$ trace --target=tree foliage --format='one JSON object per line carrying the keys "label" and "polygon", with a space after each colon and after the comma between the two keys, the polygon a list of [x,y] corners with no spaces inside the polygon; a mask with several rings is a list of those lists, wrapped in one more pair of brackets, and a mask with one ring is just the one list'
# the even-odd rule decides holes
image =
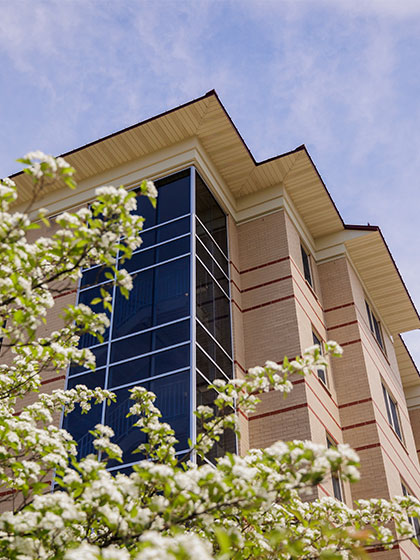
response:
{"label": "tree foliage", "polygon": [[[155,396],[141,387],[133,388],[131,414],[136,418],[136,427],[147,434],[147,442],[139,445],[139,461],[130,475],[107,472],[107,461],[121,458],[121,449],[112,441],[113,433],[109,427],[97,425],[93,433],[96,454],[77,461],[76,443],[68,432],[59,428],[57,420],[60,410],[67,414],[78,407],[87,412],[93,403],[116,399],[110,391],[77,386],[73,389],[41,393],[42,374],[62,373],[71,362],[95,369],[95,358],[88,349],[78,349],[79,336],[87,332],[101,339],[108,322],[106,313],[95,313],[87,305],[67,305],[62,311],[63,328],[40,337],[38,333],[54,303],[54,296],[79,278],[81,269],[97,264],[109,269],[122,294],[128,297],[131,286],[131,276],[115,267],[118,249],[128,259],[141,242],[142,218],[134,214],[136,199],[134,193],[109,186],[96,189],[96,201],[88,208],[63,213],[50,224],[47,209],[38,210],[31,220],[26,213],[9,210],[18,198],[13,180],[0,180],[0,319],[4,364],[0,365],[0,497],[6,510],[0,513],[0,559],[164,560],[295,559],[339,559],[364,557],[371,546],[392,546],[396,539],[412,538],[412,527],[407,518],[420,515],[420,503],[411,496],[359,501],[354,510],[332,498],[305,501],[305,494],[334,473],[351,482],[358,479],[358,457],[346,444],[331,449],[306,441],[278,442],[265,449],[252,449],[243,457],[229,453],[212,465],[203,460],[225,429],[238,430],[235,409],[250,414],[258,404],[261,393],[273,390],[288,393],[291,389],[290,374],[310,375],[312,370],[325,366],[325,357],[315,345],[300,357],[280,365],[270,362],[249,371],[244,378],[212,385],[217,394],[213,407],[199,407],[196,413],[202,429],[188,457],[179,460],[175,454],[175,433],[162,419],[154,404]],[[74,188],[73,169],[62,159],[34,152],[20,159],[33,182],[34,199],[52,180]],[[151,182],[142,182],[141,191],[155,205],[156,191]],[[31,232],[43,223],[49,235],[35,237]],[[339,346],[327,342],[325,353],[341,354]],[[101,294],[105,312],[113,304],[105,290]]]}

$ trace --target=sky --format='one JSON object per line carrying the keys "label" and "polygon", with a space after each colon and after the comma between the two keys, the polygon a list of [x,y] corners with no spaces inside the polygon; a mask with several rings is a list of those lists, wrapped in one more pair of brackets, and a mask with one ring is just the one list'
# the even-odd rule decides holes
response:
{"label": "sky", "polygon": [[[420,247],[418,230],[420,193],[420,0],[16,0],[0,0],[0,178],[20,169],[15,159],[35,148],[57,155],[182,104],[214,88],[255,158],[260,161],[305,144],[346,223],[379,225],[417,308],[420,309]],[[404,336],[411,353],[420,367],[420,334],[418,330]]]}

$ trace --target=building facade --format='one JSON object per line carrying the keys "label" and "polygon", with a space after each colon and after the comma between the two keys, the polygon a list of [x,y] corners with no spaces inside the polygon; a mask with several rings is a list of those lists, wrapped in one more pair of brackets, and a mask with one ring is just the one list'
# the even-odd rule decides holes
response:
{"label": "building facade", "polygon": [[[146,217],[142,246],[124,266],[133,276],[134,288],[128,301],[116,294],[110,327],[102,344],[85,335],[80,344],[92,348],[97,358],[97,371],[89,374],[75,367],[65,375],[44,380],[45,388],[71,387],[78,383],[113,389],[119,398],[114,405],[96,405],[87,416],[75,412],[63,421],[78,442],[81,457],[91,451],[90,428],[100,421],[112,426],[123,449],[126,470],[139,458],[131,453],[140,442],[139,431],[132,428],[133,420],[127,419],[129,388],[140,383],[155,392],[165,420],[175,428],[180,456],[188,452],[188,439],[194,440],[198,431],[193,413],[196,405],[212,403],[213,396],[206,386],[216,378],[241,377],[248,368],[269,360],[282,361],[284,356],[294,357],[307,347],[332,338],[344,348],[344,356],[306,378],[293,379],[294,390],[285,401],[276,391],[265,394],[257,411],[249,417],[239,414],[241,440],[228,433],[208,460],[228,450],[243,453],[251,447],[265,447],[280,439],[306,439],[332,446],[342,442],[349,443],[361,457],[361,481],[350,487],[334,476],[316,489],[317,496],[334,496],[350,505],[358,498],[387,497],[408,492],[420,498],[420,376],[399,334],[420,327],[420,319],[378,227],[345,225],[304,146],[261,163],[255,161],[213,90],[197,100],[63,155],[77,170],[77,191],[51,190],[37,204],[48,207],[55,214],[91,203],[96,186],[112,183],[135,189],[143,179],[155,180],[159,192],[156,212],[140,197],[139,213]],[[99,269],[84,270],[80,285],[61,298],[62,304],[91,301],[100,287],[112,286]],[[408,541],[387,552],[376,550],[373,558],[420,558],[420,551]],[[30,181],[21,173],[14,178],[18,184],[21,205],[30,197]],[[52,313],[49,325],[59,324],[59,302]]]}

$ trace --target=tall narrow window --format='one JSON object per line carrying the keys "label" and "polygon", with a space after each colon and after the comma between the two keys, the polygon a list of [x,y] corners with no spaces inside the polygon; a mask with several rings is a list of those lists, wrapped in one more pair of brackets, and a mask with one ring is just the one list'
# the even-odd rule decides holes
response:
{"label": "tall narrow window", "polygon": [[311,269],[310,260],[310,256],[309,254],[301,244],[301,252],[304,275],[304,276],[307,282],[309,283],[311,287],[313,287],[313,283]]}
{"label": "tall narrow window", "polygon": [[[326,385],[327,385],[327,379],[326,372],[324,368],[317,368],[317,374],[319,379]],[[321,354],[323,354],[323,344],[319,337],[313,332],[312,331],[313,339],[313,344],[319,346],[321,351]]]}
{"label": "tall narrow window", "polygon": [[[420,542],[420,522],[419,518],[415,517],[408,517],[408,519],[413,528],[414,537]],[[408,488],[403,481],[402,483],[401,483],[403,496],[410,496],[408,495],[414,496],[414,495]]]}
{"label": "tall narrow window", "polygon": [[[93,405],[88,414],[82,414],[78,407],[64,419],[63,425],[78,442],[78,458],[94,452],[90,431],[98,423],[105,423],[115,430],[114,440],[123,449],[123,466],[112,460],[108,464],[110,469],[128,468],[142,458],[134,452],[147,436],[134,426],[137,418],[126,416],[131,405],[130,388],[140,384],[157,395],[156,404],[162,413],[163,420],[173,427],[177,440],[176,451],[184,457],[199,428],[195,424],[194,407],[200,404],[212,404],[215,394],[206,387],[217,378],[230,379],[233,375],[227,230],[226,216],[197,172],[191,168],[155,182],[158,194],[156,211],[145,197],[139,196],[137,212],[146,218],[141,247],[135,251],[130,260],[118,259],[118,264],[132,275],[133,287],[128,300],[121,296],[99,266],[83,271],[77,299],[99,312],[103,311],[101,304],[92,307],[91,303],[99,294],[100,287],[109,290],[113,299],[113,313],[108,313],[110,324],[101,343],[92,335],[83,335],[80,340],[80,347],[90,348],[96,357],[96,369],[93,373],[78,366],[70,367],[67,382],[68,389],[82,383],[90,387],[101,386],[116,393],[117,402]],[[234,432],[227,432],[217,443],[207,459],[212,460],[228,451],[236,451],[236,438]]]}
{"label": "tall narrow window", "polygon": [[390,424],[393,428],[400,440],[402,441],[402,434],[397,406],[397,404],[393,397],[390,394],[386,387],[382,383],[382,388],[386,407],[388,420]]}
{"label": "tall narrow window", "polygon": [[385,351],[385,346],[383,340],[382,331],[380,323],[376,317],[367,301],[365,301],[368,318],[370,329],[377,341],[382,350]]}
{"label": "tall narrow window", "polygon": [[[196,171],[196,216],[195,221],[196,235],[195,239],[196,247],[196,394],[197,404],[209,404],[214,400],[215,392],[207,389],[207,385],[217,378],[227,380],[233,377],[232,341],[231,328],[229,274],[226,216],[198,173]],[[227,431],[211,451],[207,458],[211,461],[228,451],[236,452],[236,437],[232,431]],[[202,426],[197,426],[197,431],[201,430]]]}
{"label": "tall narrow window", "polygon": [[[70,389],[79,383],[91,387],[100,386],[115,392],[118,401],[94,405],[87,415],[77,409],[64,418],[63,425],[77,441],[79,458],[94,452],[90,430],[98,423],[105,423],[113,428],[116,436],[112,439],[123,449],[123,465],[128,466],[142,458],[133,452],[147,437],[134,425],[136,418],[127,416],[131,404],[130,389],[137,385],[142,385],[157,395],[156,405],[161,409],[163,420],[172,425],[179,443],[175,446],[178,452],[185,453],[191,433],[191,369],[190,356],[191,334],[190,274],[191,262],[191,171],[189,169],[157,181],[158,196],[156,211],[145,197],[139,196],[137,212],[146,218],[142,235],[143,243],[128,262],[118,259],[117,267],[125,268],[132,276],[133,288],[127,301],[104,275],[104,271],[97,267],[84,271],[79,288],[78,301],[90,305],[92,300],[99,295],[99,287],[106,287],[113,297],[113,311],[109,313],[110,325],[101,344],[91,335],[83,335],[80,340],[81,346],[90,348],[96,357],[96,372],[88,372],[79,367],[70,367],[67,384]],[[109,461],[109,468],[121,468],[115,461]],[[100,304],[92,307],[98,311],[104,311]]]}
{"label": "tall narrow window", "polygon": [[[340,477],[338,473],[334,472],[336,473],[331,473],[332,479],[333,492],[334,496],[337,500],[343,501],[343,495],[342,482]],[[335,448],[336,444],[328,434],[327,436],[327,447],[330,448]]]}

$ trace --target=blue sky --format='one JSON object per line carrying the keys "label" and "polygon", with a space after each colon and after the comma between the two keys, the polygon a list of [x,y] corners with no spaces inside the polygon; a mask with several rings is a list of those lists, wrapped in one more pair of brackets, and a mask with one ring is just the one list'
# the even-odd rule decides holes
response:
{"label": "blue sky", "polygon": [[[418,230],[420,193],[420,2],[416,0],[119,0],[0,0],[0,177],[19,169],[14,159],[32,149],[59,154],[195,98],[214,88],[258,161],[305,143],[346,223],[379,224],[417,307],[420,308],[420,247]],[[411,351],[420,365],[420,333],[404,336]]]}

